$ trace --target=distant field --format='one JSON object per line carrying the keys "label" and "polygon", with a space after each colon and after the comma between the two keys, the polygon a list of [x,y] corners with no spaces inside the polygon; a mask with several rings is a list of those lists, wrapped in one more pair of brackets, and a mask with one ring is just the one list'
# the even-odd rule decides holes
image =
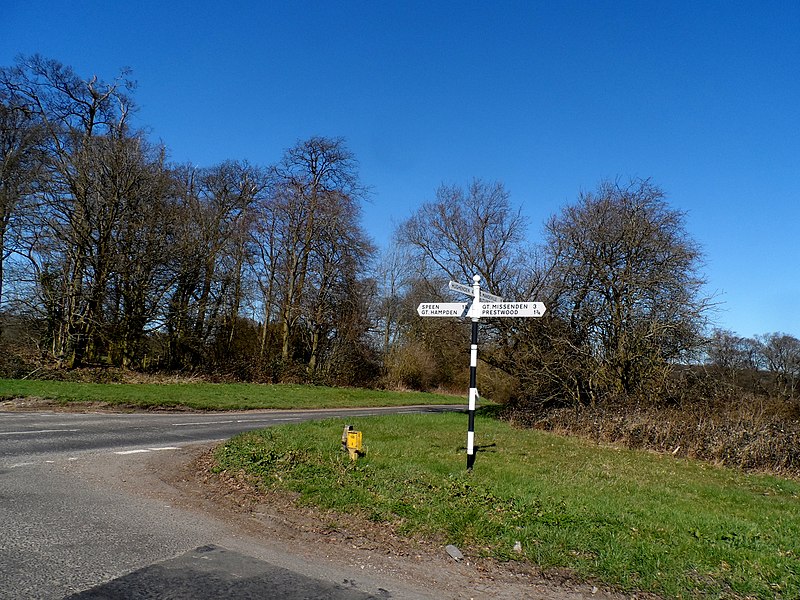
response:
{"label": "distant field", "polygon": [[580,576],[630,592],[645,591],[671,598],[800,598],[800,482],[771,476],[748,474],[687,459],[641,451],[622,450],[539,431],[515,429],[500,421],[479,416],[476,422],[477,459],[472,474],[465,470],[466,419],[463,414],[381,416],[347,420],[363,432],[366,455],[353,464],[339,446],[343,420],[304,423],[242,434],[216,450],[219,470],[244,470],[258,478],[267,490],[276,487],[300,492],[299,501],[385,523],[401,535],[417,536],[459,546],[468,556],[488,556],[503,560],[525,559],[545,568],[568,568]]}
{"label": "distant field", "polygon": [[240,410],[253,409],[295,409],[398,406],[421,404],[466,404],[465,397],[415,392],[397,392],[351,388],[335,388],[304,385],[217,384],[201,383],[149,384],[104,384],[25,380],[0,380],[0,401],[24,398],[39,398],[63,405],[79,403],[101,403],[110,407],[144,409]]}

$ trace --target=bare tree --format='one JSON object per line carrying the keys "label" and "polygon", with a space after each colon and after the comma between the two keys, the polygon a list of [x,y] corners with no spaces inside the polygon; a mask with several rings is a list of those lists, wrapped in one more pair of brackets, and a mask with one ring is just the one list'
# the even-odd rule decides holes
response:
{"label": "bare tree", "polygon": [[728,380],[735,384],[742,372],[755,371],[759,369],[762,361],[760,344],[756,339],[740,337],[730,330],[714,329],[706,344],[706,350],[709,363],[721,371]]}
{"label": "bare tree", "polygon": [[684,229],[684,214],[668,207],[662,191],[647,180],[635,180],[624,186],[616,182],[602,182],[596,192],[582,194],[578,202],[565,208],[547,223],[547,246],[553,266],[548,307],[551,316],[561,320],[563,332],[554,342],[566,352],[565,361],[577,369],[568,376],[576,398],[594,401],[604,392],[629,393],[659,390],[675,362],[688,357],[698,348],[710,303],[702,293],[704,281],[700,273],[701,251]]}
{"label": "bare tree", "polygon": [[113,182],[105,193],[119,195],[123,209],[115,223],[111,237],[113,261],[110,265],[105,315],[107,323],[105,328],[110,359],[115,364],[127,367],[141,367],[147,358],[149,333],[161,324],[162,304],[171,282],[167,266],[172,250],[169,240],[170,232],[174,230],[174,213],[171,209],[175,185],[171,173],[165,163],[165,153],[163,147],[152,147],[140,136],[120,140],[121,145],[108,160],[109,179]]}
{"label": "bare tree", "polygon": [[377,288],[379,298],[376,319],[377,333],[385,367],[391,349],[398,340],[400,333],[400,318],[402,307],[403,296],[410,283],[410,275],[408,265],[410,258],[407,252],[399,246],[393,246],[382,254],[375,269]]}
{"label": "bare tree", "polygon": [[761,352],[767,369],[775,375],[777,383],[782,394],[790,398],[795,398],[800,377],[800,340],[791,335],[776,332],[758,337],[761,347]]}
{"label": "bare tree", "polygon": [[356,342],[361,333],[370,329],[364,321],[362,328],[355,325],[367,317],[369,305],[359,301],[358,296],[366,297],[367,286],[362,282],[369,257],[374,253],[374,247],[358,222],[358,212],[354,212],[348,202],[329,206],[320,225],[320,233],[309,261],[306,282],[308,289],[303,298],[304,319],[310,336],[308,370],[312,376],[316,371],[326,348],[334,336]]}
{"label": "bare tree", "polygon": [[508,193],[500,182],[489,183],[475,179],[466,190],[458,186],[442,186],[437,189],[435,201],[425,203],[397,229],[397,240],[409,248],[419,264],[428,264],[435,274],[444,274],[454,280],[469,282],[476,273],[482,277],[484,287],[496,293],[507,293],[517,280],[523,258],[522,245],[525,236],[526,222],[519,210],[511,206]]}
{"label": "bare tree", "polygon": [[[5,272],[4,266],[14,247],[9,238],[13,221],[24,199],[30,196],[34,191],[41,167],[42,157],[39,151],[42,129],[31,111],[15,103],[0,86],[0,314],[5,300],[4,290]],[[0,321],[0,333],[2,333],[2,321]]]}
{"label": "bare tree", "polygon": [[341,139],[312,137],[287,150],[282,160],[274,169],[274,197],[270,229],[278,248],[275,257],[279,265],[275,272],[281,331],[281,358],[286,365],[292,358],[292,344],[297,338],[299,324],[304,324],[310,332],[309,367],[313,372],[317,358],[319,337],[324,326],[328,294],[343,265],[349,260],[357,272],[365,254],[371,251],[370,245],[359,225],[360,203],[367,191],[359,182],[355,158]]}
{"label": "bare tree", "polygon": [[113,82],[107,84],[96,77],[81,79],[69,68],[56,61],[34,56],[20,59],[15,67],[0,70],[0,87],[13,103],[33,115],[41,127],[46,142],[43,146],[47,171],[46,182],[38,194],[38,231],[41,236],[28,251],[28,256],[41,258],[35,266],[39,273],[43,300],[51,323],[52,352],[72,365],[80,365],[96,343],[109,268],[109,243],[115,220],[119,214],[118,197],[104,193],[104,161],[120,139],[128,135],[128,117],[133,105],[126,93],[133,87],[125,71]]}
{"label": "bare tree", "polygon": [[[458,362],[453,358],[463,353],[464,340],[469,338],[462,323],[448,320],[419,319],[415,311],[417,302],[444,299],[447,279],[468,283],[476,273],[482,277],[482,288],[515,299],[530,299],[539,283],[532,267],[532,256],[526,247],[526,221],[519,210],[511,206],[509,194],[501,184],[474,180],[466,189],[458,186],[442,186],[437,189],[435,199],[422,205],[409,219],[400,225],[396,234],[399,244],[408,254],[405,279],[412,284],[404,295],[405,313],[399,314],[398,325],[403,325],[403,340],[388,356],[391,368],[396,373],[407,373],[402,378],[394,374],[394,379],[410,379],[412,385],[457,385],[462,369],[452,370]],[[484,327],[481,359],[501,368],[509,366],[507,361],[497,361],[495,347],[509,344],[515,324],[498,319]],[[427,374],[413,359],[423,353],[428,357],[425,363],[437,365],[438,375]]]}
{"label": "bare tree", "polygon": [[250,165],[231,161],[206,169],[186,167],[175,170],[180,185],[174,210],[176,214],[173,236],[174,250],[172,264],[174,278],[166,320],[170,343],[170,355],[173,366],[196,365],[205,358],[209,343],[218,337],[225,338],[219,346],[223,347],[232,343],[244,294],[243,281],[245,266],[250,262],[248,245],[253,218],[252,210],[262,186],[262,174]]}

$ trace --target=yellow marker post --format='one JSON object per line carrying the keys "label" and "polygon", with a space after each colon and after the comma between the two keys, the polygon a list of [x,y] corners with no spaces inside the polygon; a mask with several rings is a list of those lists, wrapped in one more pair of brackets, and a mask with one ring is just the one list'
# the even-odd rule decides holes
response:
{"label": "yellow marker post", "polygon": [[356,460],[358,455],[362,453],[362,431],[347,431],[346,447],[349,453],[351,460]]}

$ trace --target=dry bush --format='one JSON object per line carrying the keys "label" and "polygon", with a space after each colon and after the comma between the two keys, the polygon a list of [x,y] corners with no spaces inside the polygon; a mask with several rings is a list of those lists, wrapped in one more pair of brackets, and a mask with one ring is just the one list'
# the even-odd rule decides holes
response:
{"label": "dry bush", "polygon": [[402,388],[421,391],[425,391],[443,384],[436,368],[436,357],[421,343],[411,342],[403,346],[392,350],[387,358],[383,386],[389,389],[397,389]]}
{"label": "dry bush", "polygon": [[735,397],[707,399],[676,404],[658,406],[618,401],[591,407],[556,408],[535,414],[518,412],[507,416],[511,421],[520,425],[590,438],[599,442],[618,444],[633,449],[645,449],[698,459],[748,470],[765,471],[792,476],[800,476],[800,407],[780,399],[745,394]]}
{"label": "dry bush", "polygon": [[480,397],[503,404],[510,402],[520,394],[519,389],[520,387],[519,378],[512,376],[502,370],[486,364],[479,364],[478,369],[477,385]]}

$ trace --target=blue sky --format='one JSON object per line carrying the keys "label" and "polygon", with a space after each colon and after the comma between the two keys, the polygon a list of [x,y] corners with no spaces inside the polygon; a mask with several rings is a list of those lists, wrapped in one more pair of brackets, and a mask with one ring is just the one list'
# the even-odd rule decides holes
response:
{"label": "blue sky", "polygon": [[604,179],[647,177],[666,191],[671,206],[687,212],[687,230],[704,247],[709,293],[718,294],[718,325],[746,336],[777,331],[800,334],[800,0],[737,2],[560,1],[542,2],[264,2],[27,0],[3,6],[0,24],[0,65],[11,65],[18,54],[39,53],[72,66],[79,74],[110,79],[128,65],[137,81],[138,122],[169,147],[172,160],[206,166],[231,158],[265,165],[278,161],[284,149],[311,135],[344,137],[360,163],[361,178],[374,192],[364,211],[364,227],[380,245],[388,242],[394,224],[404,220],[443,183],[467,185],[472,178],[502,181],[530,221],[530,240],[540,241],[543,221]]}

